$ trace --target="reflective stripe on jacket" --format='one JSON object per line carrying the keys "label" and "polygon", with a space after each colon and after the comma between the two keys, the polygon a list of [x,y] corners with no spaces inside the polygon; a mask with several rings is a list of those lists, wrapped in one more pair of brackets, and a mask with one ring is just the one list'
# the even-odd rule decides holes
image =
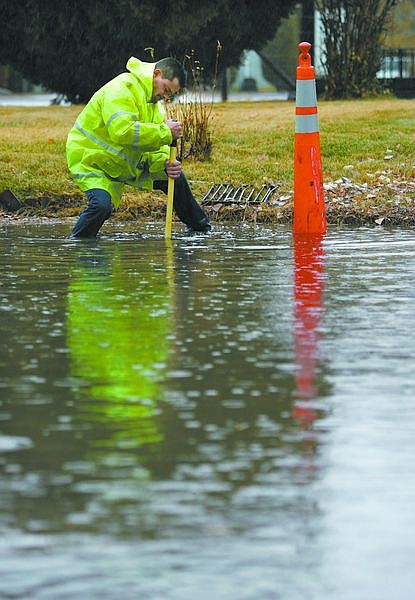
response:
{"label": "reflective stripe on jacket", "polygon": [[165,124],[166,116],[163,105],[151,101],[155,63],[145,63],[132,56],[127,63],[128,72],[116,77],[97,91],[79,115],[68,136],[66,148],[68,165],[71,175],[83,191],[95,188],[105,189],[110,193],[114,206],[118,208],[125,183],[143,189],[151,190],[155,179],[166,179],[165,162],[169,155],[169,145],[172,139],[170,128]]}

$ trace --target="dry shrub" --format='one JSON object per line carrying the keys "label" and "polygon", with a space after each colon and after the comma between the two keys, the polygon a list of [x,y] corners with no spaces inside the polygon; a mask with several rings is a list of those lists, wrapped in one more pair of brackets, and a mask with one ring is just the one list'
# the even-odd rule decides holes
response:
{"label": "dry shrub", "polygon": [[178,143],[178,153],[181,159],[190,158],[197,160],[209,160],[212,149],[213,108],[219,58],[222,46],[218,40],[216,48],[216,57],[213,81],[210,90],[205,88],[203,84],[203,68],[195,56],[194,51],[185,57],[187,69],[192,73],[192,85],[191,92],[184,94],[177,102],[167,104],[168,116],[182,122],[182,136]]}

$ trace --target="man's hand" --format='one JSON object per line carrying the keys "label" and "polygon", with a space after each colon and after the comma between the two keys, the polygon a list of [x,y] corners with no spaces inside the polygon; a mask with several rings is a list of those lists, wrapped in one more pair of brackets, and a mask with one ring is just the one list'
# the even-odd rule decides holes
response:
{"label": "man's hand", "polygon": [[169,119],[165,122],[172,132],[173,140],[176,140],[180,138],[181,134],[181,130],[182,126],[181,127],[181,122],[173,119]]}
{"label": "man's hand", "polygon": [[166,171],[169,178],[177,179],[180,175],[182,170],[181,163],[177,160],[170,162],[168,159],[166,162]]}

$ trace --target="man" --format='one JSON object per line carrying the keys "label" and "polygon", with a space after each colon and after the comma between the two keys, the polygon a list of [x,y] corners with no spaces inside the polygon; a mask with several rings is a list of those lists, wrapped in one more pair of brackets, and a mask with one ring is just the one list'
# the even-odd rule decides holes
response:
{"label": "man", "polygon": [[207,233],[211,228],[208,218],[193,196],[179,161],[169,162],[169,145],[181,136],[181,122],[166,118],[164,107],[159,101],[172,99],[185,86],[185,73],[179,62],[172,58],[165,58],[155,63],[146,63],[132,56],[127,63],[128,72],[120,74],[96,92],[80,114],[68,136],[66,149],[68,164],[71,175],[87,196],[87,207],[81,214],[72,231],[71,238],[94,238],[103,224],[110,216],[113,208],[119,207],[125,183],[144,190],[160,189],[167,193],[168,177],[175,178],[174,209],[180,220],[191,230]]}

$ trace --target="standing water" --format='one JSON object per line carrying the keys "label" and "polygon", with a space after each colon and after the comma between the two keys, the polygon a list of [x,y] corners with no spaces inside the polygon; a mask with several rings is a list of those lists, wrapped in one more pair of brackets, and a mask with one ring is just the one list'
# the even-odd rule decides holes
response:
{"label": "standing water", "polygon": [[0,347],[0,597],[27,600],[138,600],[252,600],[262,599],[411,600],[415,583],[415,398],[415,233],[408,230],[332,229],[324,239],[293,240],[288,228],[218,227],[212,237],[186,237],[180,234],[166,246],[162,224],[147,225],[140,236],[131,225],[107,225],[99,242],[68,241],[66,224],[0,224]]}

